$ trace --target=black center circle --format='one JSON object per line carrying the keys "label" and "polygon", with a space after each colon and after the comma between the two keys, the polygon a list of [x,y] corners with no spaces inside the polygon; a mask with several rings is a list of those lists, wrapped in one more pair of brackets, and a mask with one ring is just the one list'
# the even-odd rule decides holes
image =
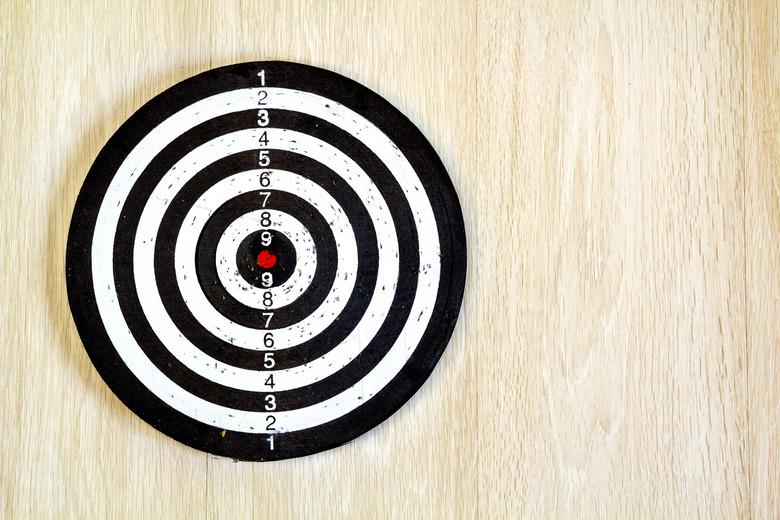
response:
{"label": "black center circle", "polygon": [[[239,245],[236,254],[235,262],[237,267],[237,272],[246,282],[255,287],[263,289],[283,285],[295,271],[297,264],[296,248],[285,234],[273,229],[255,231],[244,238]],[[218,263],[229,259],[217,259]],[[266,277],[270,274],[270,279]]]}

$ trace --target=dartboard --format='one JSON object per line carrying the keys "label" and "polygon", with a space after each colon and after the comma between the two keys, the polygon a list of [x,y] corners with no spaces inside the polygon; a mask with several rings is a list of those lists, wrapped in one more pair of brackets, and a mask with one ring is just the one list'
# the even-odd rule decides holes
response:
{"label": "dartboard", "polygon": [[69,231],[66,268],[69,303],[84,347],[104,381],[127,407],[158,430],[196,449],[241,460],[275,460],[311,454],[347,443],[390,417],[423,385],[447,346],[459,314],[466,276],[466,249],[463,218],[456,193],[441,160],[416,126],[378,94],[345,77],[323,69],[287,62],[251,62],[213,69],[180,82],[147,102],[120,127],[97,156],[77,199]]}

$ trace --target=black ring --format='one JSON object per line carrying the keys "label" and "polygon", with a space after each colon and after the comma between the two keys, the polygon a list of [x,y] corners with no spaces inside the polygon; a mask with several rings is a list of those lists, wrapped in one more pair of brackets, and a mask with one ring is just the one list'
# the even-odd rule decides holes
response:
{"label": "black ring", "polygon": [[[283,62],[255,62],[215,69],[186,80],[154,98],[129,119],[108,142],[95,161],[77,201],[69,234],[67,253],[68,294],[74,318],[87,351],[96,367],[111,388],[127,406],[156,428],[188,445],[220,455],[249,460],[272,460],[304,455],[335,447],[355,438],[390,416],[423,384],[441,355],[453,330],[462,298],[466,265],[464,228],[457,196],[443,166],[430,145],[411,122],[382,98],[361,85],[334,73],[308,66]],[[99,314],[92,277],[92,237],[98,212],[109,184],[122,161],[147,133],[176,111],[201,99],[217,93],[240,88],[258,87],[260,71],[267,77],[269,86],[311,92],[345,105],[370,121],[394,143],[410,163],[421,181],[436,220],[441,254],[440,275],[435,306],[422,338],[406,364],[378,394],[364,396],[365,404],[329,422],[304,430],[275,433],[275,450],[269,450],[267,435],[224,430],[215,425],[205,424],[176,411],[147,389],[126,366],[111,343]],[[133,188],[150,192],[155,183]]]}
{"label": "black ring", "polygon": [[[306,201],[292,194],[264,188],[263,192],[272,193],[265,208],[274,209],[289,214],[304,224],[314,239],[317,259],[314,277],[302,295],[287,305],[270,309],[275,313],[269,328],[265,326],[266,320],[262,315],[269,310],[250,307],[236,300],[223,286],[217,273],[216,258],[217,244],[228,226],[242,214],[259,209],[258,201],[262,199],[259,191],[245,193],[224,204],[209,218],[200,235],[196,249],[195,266],[202,290],[211,304],[229,320],[242,326],[260,330],[290,327],[301,321],[319,308],[331,289],[337,273],[337,246],[329,224],[321,214]],[[159,247],[160,261],[156,268],[175,269],[172,260],[163,249]],[[182,308],[172,309],[170,313],[177,316],[190,313],[185,304]],[[185,232],[186,223],[182,228],[179,220],[167,229]],[[176,285],[175,277],[163,290],[173,290]]]}
{"label": "black ring", "polygon": [[[323,355],[344,339],[363,316],[376,285],[378,250],[376,235],[370,218],[354,192],[342,179],[319,163],[301,155],[289,152],[276,152],[275,157],[279,164],[297,169],[308,178],[322,185],[328,185],[337,200],[343,199],[360,253],[355,286],[343,310],[331,325],[320,334],[292,348],[280,351],[276,362],[279,369],[290,368],[306,363]],[[173,252],[167,245],[174,242],[187,212],[206,188],[238,171],[246,170],[254,156],[251,152],[243,152],[231,157],[230,161],[198,174],[199,180],[193,179],[185,185],[171,204],[163,217],[156,245],[156,269],[167,275],[157,277],[161,295],[172,320],[188,339],[205,353],[218,360],[237,367],[253,370],[264,370],[262,355],[250,350],[239,348],[213,335],[194,318],[184,302],[175,280]],[[142,314],[140,304],[130,309],[125,312],[135,315]],[[118,265],[115,270],[130,269],[128,265]],[[221,221],[227,227],[229,216]],[[120,250],[116,256],[130,254]],[[208,261],[213,257],[207,253],[204,258]],[[215,273],[208,279],[217,280]],[[207,274],[205,270],[201,270],[199,276]],[[132,241],[118,241],[126,245]]]}
{"label": "black ring", "polygon": [[[277,401],[277,410],[282,411],[309,406],[340,393],[365,375],[387,352],[408,317],[409,306],[403,303],[412,300],[416,286],[418,267],[416,231],[409,212],[406,222],[398,219],[398,232],[407,238],[399,249],[400,270],[410,275],[399,278],[390,312],[376,336],[357,357],[351,359],[334,374],[302,389],[266,393],[242,391],[218,385],[188,369],[170,354],[151,331],[132,287],[124,283],[132,269],[129,251],[122,250],[132,242],[128,240],[117,240],[114,258],[126,260],[115,264],[117,292],[129,326],[150,359],[184,389],[218,404],[242,410],[263,411],[265,395],[274,394]],[[206,188],[238,171],[248,169],[256,154],[250,151],[230,156],[214,163],[183,187],[164,215],[156,243],[155,268],[159,290],[170,316],[176,321],[180,331],[209,356],[222,360],[228,355],[251,361],[257,370],[263,370],[263,352],[237,348],[216,338],[191,317],[176,285],[172,253],[169,244],[174,243],[185,214]],[[259,194],[250,193],[234,199],[245,204],[235,211],[216,212],[209,221],[220,222],[205,242],[215,244],[223,229],[239,215],[258,208]],[[331,349],[337,342],[323,342],[320,335],[300,346],[275,352],[276,369],[286,368],[298,358],[300,347],[318,348],[320,355]],[[334,174],[317,169],[318,163],[296,154],[275,151],[271,161],[285,170],[289,165],[285,162],[291,158],[305,164],[303,170],[318,183],[326,184],[319,176],[328,175],[336,182]],[[325,331],[343,339],[355,325],[349,325]],[[201,259],[214,259],[214,251],[205,251]],[[201,277],[205,270],[202,266],[198,270]],[[346,313],[347,319],[356,317],[351,313]],[[222,208],[233,208],[229,202]],[[370,248],[364,253],[370,255]]]}

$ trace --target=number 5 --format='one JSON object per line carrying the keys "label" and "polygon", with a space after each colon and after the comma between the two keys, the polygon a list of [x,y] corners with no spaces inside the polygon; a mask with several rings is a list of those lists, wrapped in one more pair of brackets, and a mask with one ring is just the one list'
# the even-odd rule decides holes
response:
{"label": "number 5", "polygon": [[270,163],[269,151],[267,150],[260,150],[258,160],[259,166],[264,167],[268,166]]}

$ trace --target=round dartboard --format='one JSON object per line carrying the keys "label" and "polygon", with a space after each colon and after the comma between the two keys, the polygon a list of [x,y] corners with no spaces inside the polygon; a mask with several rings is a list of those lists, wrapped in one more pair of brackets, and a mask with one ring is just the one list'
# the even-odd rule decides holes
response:
{"label": "round dartboard", "polygon": [[427,140],[409,120],[376,93],[347,78],[319,68],[287,62],[253,62],[213,69],[178,83],[141,107],[109,140],[90,169],[75,206],[68,237],[66,278],[71,311],[88,354],[108,386],[130,409],[158,430],[188,445],[215,454],[245,460],[273,460],[311,454],[349,442],[389,417],[420,388],[441,356],[451,336],[462,301],[466,271],[465,230],[457,196],[442,163]]}

